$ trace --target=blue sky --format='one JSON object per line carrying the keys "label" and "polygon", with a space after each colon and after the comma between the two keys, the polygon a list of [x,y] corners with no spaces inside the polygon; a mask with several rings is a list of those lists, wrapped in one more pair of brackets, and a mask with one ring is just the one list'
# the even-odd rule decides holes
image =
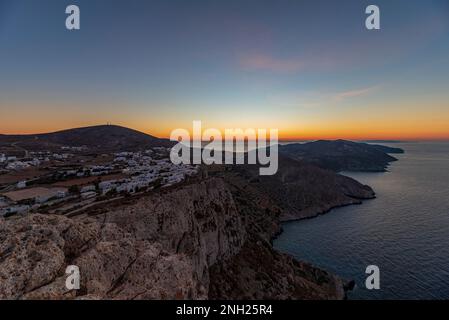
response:
{"label": "blue sky", "polygon": [[[44,0],[0,0],[0,128],[2,133],[44,131],[99,123],[112,122],[159,135],[168,135],[170,130],[182,126],[189,126],[193,120],[202,120],[209,126],[277,127],[289,137],[356,137],[396,137],[404,131],[409,138],[449,136],[449,130],[444,131],[444,120],[449,121],[449,2],[444,0],[336,1],[263,0],[117,1],[95,0],[84,1]],[[365,9],[368,4],[377,4],[381,11],[381,31],[369,31],[364,27]],[[77,4],[81,11],[81,31],[65,30],[65,6]]]}

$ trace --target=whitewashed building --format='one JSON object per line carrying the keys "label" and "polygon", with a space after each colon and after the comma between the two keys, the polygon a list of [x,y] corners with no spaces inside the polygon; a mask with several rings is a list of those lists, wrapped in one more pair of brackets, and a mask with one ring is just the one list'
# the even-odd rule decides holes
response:
{"label": "whitewashed building", "polygon": [[17,187],[18,189],[22,189],[26,187],[27,185],[27,181],[21,181],[17,183]]}

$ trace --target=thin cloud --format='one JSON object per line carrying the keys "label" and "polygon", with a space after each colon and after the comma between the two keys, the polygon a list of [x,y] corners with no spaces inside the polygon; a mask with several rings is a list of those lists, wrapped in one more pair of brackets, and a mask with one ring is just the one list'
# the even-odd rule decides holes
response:
{"label": "thin cloud", "polygon": [[371,93],[379,89],[381,87],[379,86],[370,86],[372,87],[368,87],[360,89],[346,91],[338,93],[333,97],[333,100],[338,102],[342,101],[346,99],[363,96]]}

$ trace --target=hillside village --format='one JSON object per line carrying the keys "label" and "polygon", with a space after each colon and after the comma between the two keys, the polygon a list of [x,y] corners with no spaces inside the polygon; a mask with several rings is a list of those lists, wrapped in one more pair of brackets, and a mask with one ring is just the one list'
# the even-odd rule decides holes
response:
{"label": "hillside village", "polygon": [[0,153],[0,216],[8,216],[30,212],[51,213],[58,213],[68,215],[74,215],[91,206],[114,200],[141,194],[157,188],[166,188],[180,183],[199,174],[199,166],[183,165],[173,165],[169,158],[170,148],[164,147],[154,147],[141,151],[120,152],[103,154],[91,151],[85,146],[76,147],[62,146],[59,152],[51,151],[36,151],[32,152],[24,151],[22,156]]}

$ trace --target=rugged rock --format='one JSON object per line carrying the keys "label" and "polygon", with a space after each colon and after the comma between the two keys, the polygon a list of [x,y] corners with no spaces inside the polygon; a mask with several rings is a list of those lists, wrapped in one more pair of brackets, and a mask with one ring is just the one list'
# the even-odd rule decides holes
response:
{"label": "rugged rock", "polygon": [[[209,267],[219,260],[227,259],[239,252],[246,235],[231,195],[221,179],[209,179],[201,182],[142,198],[132,203],[117,204],[110,208],[104,208],[107,213],[85,218],[73,219],[52,215],[31,215],[0,220],[0,299],[60,299],[71,298],[132,299],[203,299],[208,297],[209,277]],[[78,265],[81,275],[81,289],[74,294],[65,289],[65,270],[68,265]]]}
{"label": "rugged rock", "polygon": [[214,175],[222,177],[227,183],[233,195],[240,214],[245,220],[247,239],[241,251],[231,258],[213,265],[210,271],[210,285],[209,298],[214,299],[344,299],[346,289],[350,289],[340,278],[306,263],[297,261],[290,256],[276,252],[272,247],[271,240],[281,232],[280,221],[285,220],[308,218],[326,212],[332,208],[361,202],[360,199],[371,198],[375,195],[370,187],[362,185],[354,180],[314,166],[287,158],[280,157],[278,174],[271,176],[258,176],[258,166],[243,166],[222,168],[222,170],[215,170]]}
{"label": "rugged rock", "polygon": [[341,279],[327,272],[314,267],[309,264],[297,261],[290,256],[276,252],[269,244],[262,241],[248,241],[240,252],[230,261],[214,265],[211,269],[211,281],[209,298],[214,299],[272,299],[276,300],[297,299],[341,299],[345,297],[344,285]]}
{"label": "rugged rock", "polygon": [[[72,218],[62,216],[34,214],[0,219],[0,299],[239,299],[243,298],[304,299],[340,299],[344,297],[344,285],[340,279],[326,272],[273,250],[271,240],[281,231],[280,220],[292,211],[296,218],[308,216],[334,206],[357,202],[356,198],[372,197],[372,190],[348,178],[292,160],[284,159],[278,174],[273,177],[257,177],[257,168],[247,166],[228,168],[224,166],[204,177],[171,188],[163,189],[138,197],[133,197],[98,208],[93,207],[82,215]],[[81,289],[76,291],[68,291],[65,286],[67,265],[78,265],[81,275]]]}
{"label": "rugged rock", "polygon": [[271,200],[279,209],[279,220],[284,221],[295,220],[313,217],[325,213],[334,208],[354,204],[360,204],[362,199],[370,199],[375,197],[375,193],[369,186],[363,185],[351,178],[337,174],[329,170],[319,168],[304,161],[297,161],[287,157],[279,156],[279,171],[274,176],[258,176],[258,166],[254,165],[239,166],[231,167],[229,172],[220,175],[227,181],[240,187],[242,195],[248,196],[248,186],[258,190],[262,198]]}

